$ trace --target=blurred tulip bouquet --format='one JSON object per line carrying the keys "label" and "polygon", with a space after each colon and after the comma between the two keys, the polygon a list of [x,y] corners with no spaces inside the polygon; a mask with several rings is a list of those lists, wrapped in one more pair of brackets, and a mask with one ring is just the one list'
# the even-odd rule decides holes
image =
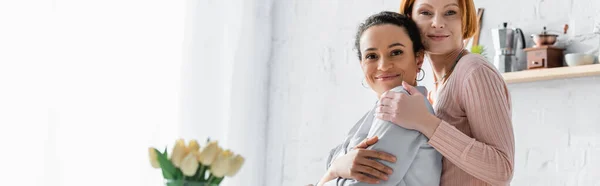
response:
{"label": "blurred tulip bouquet", "polygon": [[178,139],[170,155],[167,153],[167,149],[161,152],[155,148],[149,147],[149,155],[151,166],[161,170],[167,186],[214,186],[219,185],[225,176],[230,177],[234,176],[240,169],[244,162],[244,157],[235,154],[229,150],[224,150],[219,146],[217,141],[208,141],[205,147],[202,149],[196,140],[190,140],[187,146],[184,139]]}

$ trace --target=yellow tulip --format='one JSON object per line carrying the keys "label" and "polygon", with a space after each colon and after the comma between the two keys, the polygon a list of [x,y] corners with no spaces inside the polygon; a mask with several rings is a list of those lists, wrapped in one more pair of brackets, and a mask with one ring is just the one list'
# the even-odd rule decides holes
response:
{"label": "yellow tulip", "polygon": [[211,172],[214,176],[219,178],[224,176],[229,170],[231,161],[232,156],[233,158],[233,153],[228,150],[224,150],[226,151],[222,151],[210,167],[211,168]]}
{"label": "yellow tulip", "polygon": [[217,141],[212,141],[208,143],[207,146],[203,148],[200,152],[197,157],[197,160],[201,162],[204,165],[211,165],[214,161],[219,153],[221,149],[220,148]]}
{"label": "yellow tulip", "polygon": [[197,152],[191,152],[183,159],[181,163],[181,167],[180,167],[183,174],[187,176],[194,176],[199,166],[199,164],[196,158],[196,156]]}
{"label": "yellow tulip", "polygon": [[189,143],[188,148],[190,152],[195,152],[199,151],[200,147],[197,141],[195,140],[191,140]]}
{"label": "yellow tulip", "polygon": [[232,177],[233,176],[239,171],[243,164],[245,160],[241,155],[234,155],[236,156],[232,157],[230,161],[231,161],[229,169],[227,173],[226,172],[226,176]]}
{"label": "yellow tulip", "polygon": [[175,146],[172,151],[171,156],[171,161],[176,167],[180,167],[181,163],[181,162],[183,159],[187,154],[186,150],[187,151],[188,151],[185,145],[185,143],[183,139],[179,139],[178,141],[177,139]]}
{"label": "yellow tulip", "polygon": [[157,156],[156,149],[151,147],[148,148],[149,154],[149,159],[152,167],[155,168],[160,168],[160,166]]}

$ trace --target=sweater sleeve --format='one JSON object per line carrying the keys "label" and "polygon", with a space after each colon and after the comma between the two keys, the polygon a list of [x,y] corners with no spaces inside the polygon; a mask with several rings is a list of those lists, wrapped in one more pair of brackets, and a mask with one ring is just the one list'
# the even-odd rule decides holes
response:
{"label": "sweater sleeve", "polygon": [[448,160],[464,171],[481,180],[493,185],[508,185],[513,176],[514,148],[514,137],[511,118],[510,97],[506,85],[498,72],[484,65],[472,69],[466,77],[458,89],[459,97],[459,103],[464,110],[471,130],[472,137],[465,134],[453,126],[446,122],[442,121],[431,137],[429,143],[443,155]]}

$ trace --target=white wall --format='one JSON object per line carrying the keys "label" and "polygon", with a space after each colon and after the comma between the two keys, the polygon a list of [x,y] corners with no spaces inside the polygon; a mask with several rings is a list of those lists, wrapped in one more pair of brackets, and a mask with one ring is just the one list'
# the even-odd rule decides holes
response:
{"label": "white wall", "polygon": [[[348,130],[364,113],[375,100],[374,94],[361,86],[362,75],[353,48],[354,36],[358,23],[369,15],[384,10],[398,11],[400,0],[358,1],[330,0],[304,0],[300,1],[276,1],[274,6],[273,35],[271,65],[268,135],[266,185],[272,186],[309,184],[317,181],[324,172],[326,156],[330,149],[342,140]],[[594,176],[600,175],[600,117],[600,97],[596,96],[600,89],[600,77],[584,78],[509,85],[513,100],[513,121],[516,137],[516,161],[513,185],[594,185],[600,183]],[[600,1],[590,0],[567,1],[553,0],[538,1],[530,0],[486,1],[478,0],[476,6],[486,8],[481,43],[492,48],[490,29],[505,20],[523,29],[528,34],[540,31],[545,22],[561,31],[563,22],[571,23],[571,31],[577,34],[591,32],[592,19],[597,15],[600,7]],[[587,45],[598,46],[597,38],[576,45],[571,51],[585,51]],[[540,10],[539,14],[532,14],[532,10]],[[571,3],[574,8],[565,10]],[[488,48],[491,57],[494,51]]]}
{"label": "white wall", "polygon": [[513,102],[513,117],[516,141],[515,174],[513,181],[514,185],[596,185],[600,184],[600,140],[600,99],[597,95],[600,90],[600,77],[582,78],[558,80],[510,85]]}

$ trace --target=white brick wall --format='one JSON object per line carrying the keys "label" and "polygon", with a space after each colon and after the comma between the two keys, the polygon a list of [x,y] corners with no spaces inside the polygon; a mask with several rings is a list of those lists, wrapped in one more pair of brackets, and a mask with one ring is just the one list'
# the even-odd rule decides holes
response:
{"label": "white brick wall", "polygon": [[600,89],[600,77],[583,78],[558,80],[510,85],[513,105],[513,123],[515,131],[516,147],[515,175],[512,185],[596,185],[600,184],[598,177],[600,173],[599,155],[600,143],[600,97],[596,96]]}
{"label": "white brick wall", "polygon": [[[267,129],[267,151],[266,186],[293,186],[314,183],[325,171],[325,159],[329,149],[341,141],[349,129],[375,101],[375,94],[361,86],[362,75],[356,55],[352,48],[357,24],[369,15],[384,10],[397,11],[400,0],[364,0],[360,1],[336,0],[308,0],[286,1],[274,1],[273,12],[273,47],[270,65],[269,123]],[[516,161],[513,185],[600,185],[600,97],[600,77],[588,77],[578,79],[558,80],[509,85],[513,100],[513,119],[516,137]],[[528,34],[540,31],[546,21],[550,27],[561,29],[565,22],[569,23],[575,34],[590,32],[593,21],[600,10],[600,0],[546,0],[542,1],[526,0],[488,1],[477,0],[477,6],[486,8],[481,43],[490,47],[488,52],[493,55],[489,30],[505,20],[524,30]],[[596,37],[574,46],[570,51],[582,51],[599,43]],[[509,6],[521,5],[516,9]]]}

